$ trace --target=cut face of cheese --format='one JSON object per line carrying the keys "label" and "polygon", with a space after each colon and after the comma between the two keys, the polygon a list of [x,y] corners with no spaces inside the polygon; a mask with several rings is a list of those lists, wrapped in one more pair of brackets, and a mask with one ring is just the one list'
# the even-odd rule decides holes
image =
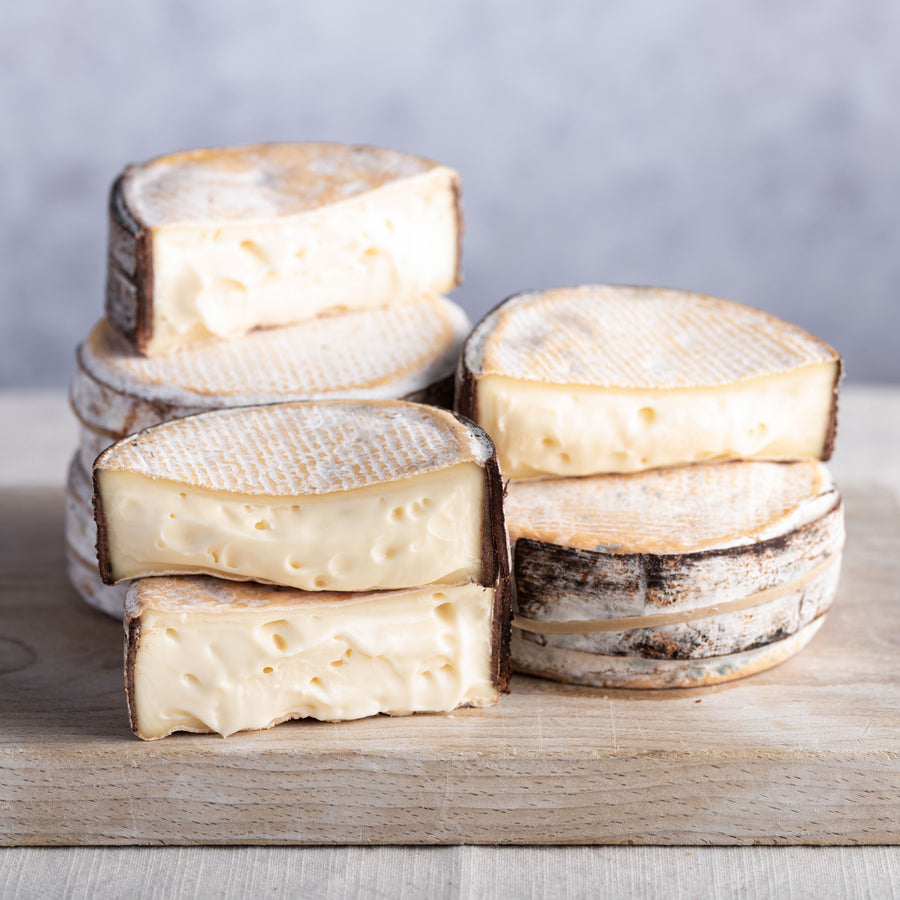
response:
{"label": "cut face of cheese", "polygon": [[258,327],[280,326],[328,312],[384,306],[450,290],[458,282],[460,233],[459,178],[453,170],[418,157],[382,149],[331,144],[274,144],[173,154],[127,170],[114,186],[112,198],[107,313],[110,320],[143,354],[156,355],[209,337],[232,338]]}
{"label": "cut face of cheese", "polygon": [[308,593],[254,584],[233,584],[209,577],[142,579],[129,588],[126,604],[126,682],[133,729],[143,739],[161,738],[175,731],[217,732],[225,736],[241,730],[265,728],[288,719],[307,717],[323,720],[346,720],[383,713],[397,715],[495,704],[500,694],[492,676],[495,649],[492,645],[494,589],[472,584],[359,594]]}
{"label": "cut face of cheese", "polygon": [[471,323],[460,306],[444,298],[425,296],[415,302],[321,318],[282,328],[256,331],[232,342],[208,342],[190,346],[168,356],[149,358],[136,354],[106,319],[98,323],[76,353],[76,370],[70,394],[72,407],[85,428],[108,437],[105,446],[117,438],[163,421],[207,410],[303,399],[369,398],[374,399],[422,399],[435,403],[442,383],[451,378]]}
{"label": "cut face of cheese", "polygon": [[438,409],[398,401],[364,402],[342,401],[281,404],[220,411],[166,423],[119,442],[100,456],[94,467],[101,571],[108,582],[147,575],[195,572],[277,583],[309,590],[352,591],[471,581],[492,584],[497,574],[497,549],[487,511],[499,482],[490,441],[479,430]]}
{"label": "cut face of cheese", "polygon": [[789,459],[830,456],[835,430],[837,384],[841,371],[840,359],[832,349],[803,331],[764,313],[732,302],[684,292],[646,288],[582,287],[519,295],[508,300],[476,326],[465,347],[458,377],[457,409],[483,426],[494,440],[504,475],[512,479],[641,471],[646,469],[725,459]]}
{"label": "cut face of cheese", "polygon": [[[510,483],[506,509],[512,543],[518,608],[514,622],[513,665],[521,671],[598,686],[662,687],[707,684],[742,676],[781,661],[805,643],[815,630],[805,630],[828,612],[837,590],[844,533],[842,502],[826,468],[814,460],[791,463],[733,462],[623,475]],[[770,652],[750,652],[779,644]]]}

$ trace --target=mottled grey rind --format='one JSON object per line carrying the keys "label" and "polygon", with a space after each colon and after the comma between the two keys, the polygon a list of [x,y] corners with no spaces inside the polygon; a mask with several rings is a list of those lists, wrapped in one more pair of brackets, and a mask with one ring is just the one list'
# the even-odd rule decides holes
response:
{"label": "mottled grey rind", "polygon": [[[635,687],[664,687],[672,684],[648,683],[643,660],[705,660],[740,653],[783,641],[828,612],[836,593],[844,535],[842,503],[838,495],[824,515],[785,534],[749,545],[677,554],[623,554],[583,550],[520,538],[514,548],[514,571],[518,615],[540,621],[601,620],[637,615],[652,615],[703,608],[740,599],[794,581],[831,556],[837,557],[834,564],[789,594],[753,608],[695,619],[683,624],[658,625],[640,629],[582,634],[540,634],[518,630],[513,644],[531,648],[527,655],[513,653],[513,669],[532,674],[546,674],[535,662],[535,647],[552,648],[555,659],[554,678],[585,683],[583,675],[566,678],[564,652],[572,652],[572,662],[586,654],[622,658],[615,684],[599,679],[590,683],[602,686],[622,686],[628,660],[634,660]],[[741,672],[732,672],[728,678],[741,677]]]}

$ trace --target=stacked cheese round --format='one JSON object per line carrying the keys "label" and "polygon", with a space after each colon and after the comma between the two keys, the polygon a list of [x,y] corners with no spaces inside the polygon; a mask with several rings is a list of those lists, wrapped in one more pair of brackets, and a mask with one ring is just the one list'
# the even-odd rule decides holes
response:
{"label": "stacked cheese round", "polygon": [[517,295],[504,303],[477,325],[464,350],[457,381],[457,410],[479,422],[494,439],[504,475],[509,479],[506,507],[517,596],[512,648],[513,666],[522,672],[593,686],[647,688],[707,685],[752,674],[784,660],[805,645],[820,626],[835,596],[844,536],[842,503],[825,465],[833,445],[841,361],[833,350],[802,330],[759,311],[723,300],[685,292],[645,288],[591,286]]}
{"label": "stacked cheese round", "polygon": [[90,604],[120,617],[123,590],[101,584],[97,575],[93,513],[86,487],[95,458],[113,442],[154,424],[208,410],[302,399],[351,398],[406,399],[448,407],[452,403],[453,374],[470,322],[461,308],[442,296],[458,283],[462,229],[458,177],[453,170],[421,157],[374,147],[304,142],[181,152],[126,168],[111,191],[105,316],[78,349],[70,400],[81,427],[81,442],[69,471],[66,522],[69,573],[74,587]]}

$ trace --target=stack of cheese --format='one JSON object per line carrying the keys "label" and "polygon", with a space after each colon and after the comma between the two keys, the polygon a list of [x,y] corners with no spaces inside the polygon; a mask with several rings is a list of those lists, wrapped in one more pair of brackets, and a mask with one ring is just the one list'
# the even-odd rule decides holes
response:
{"label": "stack of cheese", "polygon": [[513,552],[517,607],[512,644],[513,666],[523,672],[595,686],[648,688],[713,684],[767,669],[804,647],[822,623],[836,592],[844,534],[841,498],[824,464],[833,450],[841,360],[831,348],[797,327],[740,304],[679,291],[603,286],[526,293],[508,299],[477,326],[465,345],[457,381],[457,410],[481,424],[494,440],[508,488],[506,512]]}
{"label": "stack of cheese", "polygon": [[[331,145],[276,145],[180,154],[128,169],[113,187],[106,316],[79,350],[71,401],[84,427],[82,445],[70,468],[68,531],[72,577],[88,600],[121,616],[123,595],[106,593],[131,580],[123,601],[127,639],[126,687],[133,730],[148,740],[179,730],[230,733],[295,718],[345,719],[381,713],[400,714],[493,704],[508,683],[509,562],[498,465],[492,444],[481,429],[423,401],[446,399],[468,321],[460,309],[439,295],[457,283],[461,226],[456,173],[419,158],[372,148]],[[101,586],[89,557],[95,540]]]}
{"label": "stack of cheese", "polygon": [[201,411],[306,398],[403,398],[449,406],[452,399],[452,375],[469,322],[461,308],[441,295],[457,284],[460,259],[459,179],[454,171],[417,157],[376,148],[321,144],[292,144],[179,153],[126,169],[111,193],[106,314],[78,350],[70,402],[82,426],[81,445],[69,468],[66,516],[69,575],[84,600],[113,615],[121,617],[124,587],[101,584],[95,561],[96,534],[91,509],[90,469],[96,456],[112,442],[148,426]]}
{"label": "stack of cheese", "polygon": [[300,717],[335,720],[493,704],[508,684],[509,551],[502,513],[502,487],[494,447],[480,428],[436,407],[398,401],[307,401],[215,411],[164,423],[119,441],[101,454],[94,466],[99,564],[105,582],[134,579],[125,599],[126,685],[133,730],[143,739],[159,738],[178,730],[230,733]]}

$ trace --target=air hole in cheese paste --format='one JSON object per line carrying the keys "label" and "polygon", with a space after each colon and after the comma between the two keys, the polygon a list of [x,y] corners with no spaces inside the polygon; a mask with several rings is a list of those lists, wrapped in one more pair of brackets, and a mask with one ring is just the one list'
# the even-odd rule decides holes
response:
{"label": "air hole in cheese paste", "polygon": [[402,519],[404,515],[404,511],[402,507],[396,507],[391,510],[390,517],[392,521],[398,521]]}
{"label": "air hole in cheese paste", "polygon": [[309,687],[315,689],[320,689],[322,686],[322,682],[318,677],[314,677],[309,683]]}
{"label": "air hole in cheese paste", "polygon": [[571,460],[570,454],[565,452],[559,453],[559,461],[564,464],[569,464]]}
{"label": "air hole in cheese paste", "polygon": [[548,435],[543,438],[541,442],[542,446],[546,448],[553,448],[559,446],[559,441],[555,437]]}
{"label": "air hole in cheese paste", "polygon": [[327,580],[324,576],[320,575],[315,578],[313,583],[315,587],[319,588],[323,588],[327,585]]}
{"label": "air hole in cheese paste", "polygon": [[453,604],[449,602],[444,602],[435,608],[434,613],[436,619],[443,624],[448,624],[452,623],[454,619]]}
{"label": "air hole in cheese paste", "polygon": [[264,530],[269,527],[268,523],[264,520],[258,520],[254,526],[256,530]]}
{"label": "air hole in cheese paste", "polygon": [[639,418],[644,425],[648,425],[654,422],[656,417],[656,413],[654,409],[649,407],[644,407],[639,409],[637,414]]}
{"label": "air hole in cheese paste", "polygon": [[295,558],[290,558],[288,561],[288,566],[293,570],[299,570],[303,568],[303,563]]}
{"label": "air hole in cheese paste", "polygon": [[277,633],[272,636],[273,643],[278,650],[282,652],[286,651],[288,645],[286,640],[283,635]]}
{"label": "air hole in cheese paste", "polygon": [[165,636],[169,639],[173,641],[177,639],[178,635],[177,631],[171,628],[167,628],[165,632]]}
{"label": "air hole in cheese paste", "polygon": [[274,671],[273,667],[269,666],[267,666],[263,668],[263,673],[266,674],[270,674]]}
{"label": "air hole in cheese paste", "polygon": [[239,245],[241,249],[260,262],[269,265],[269,261],[267,256],[257,243],[248,239],[244,239]]}
{"label": "air hole in cheese paste", "polygon": [[194,674],[190,673],[185,673],[182,677],[183,682],[186,684],[198,684],[199,680]]}

